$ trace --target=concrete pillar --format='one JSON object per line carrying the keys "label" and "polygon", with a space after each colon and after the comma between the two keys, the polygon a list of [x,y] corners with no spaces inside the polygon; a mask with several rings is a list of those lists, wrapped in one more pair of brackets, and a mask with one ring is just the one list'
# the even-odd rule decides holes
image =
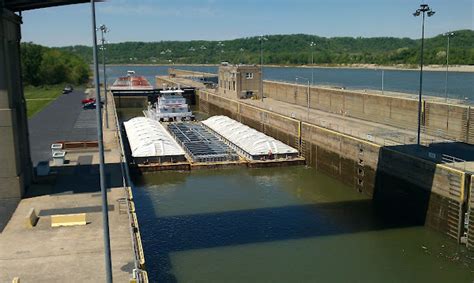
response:
{"label": "concrete pillar", "polygon": [[21,35],[20,30],[21,18],[15,14],[5,9],[1,9],[0,12],[0,200],[19,199],[24,195],[25,189],[31,182],[32,174],[32,169],[28,137],[28,128],[26,110],[26,103],[24,98],[21,75],[20,52],[20,43]]}

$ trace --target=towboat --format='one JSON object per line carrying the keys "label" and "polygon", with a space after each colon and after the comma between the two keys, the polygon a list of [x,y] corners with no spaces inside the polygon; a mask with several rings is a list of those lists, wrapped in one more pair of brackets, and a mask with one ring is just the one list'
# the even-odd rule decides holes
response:
{"label": "towboat", "polygon": [[186,102],[186,100],[183,96],[184,91],[178,88],[177,89],[173,89],[169,89],[161,90],[158,97],[157,102],[152,105],[150,102],[148,105],[147,110],[144,111],[144,115],[149,118],[162,122],[181,121],[191,121],[195,119],[195,118],[191,111],[189,106]]}

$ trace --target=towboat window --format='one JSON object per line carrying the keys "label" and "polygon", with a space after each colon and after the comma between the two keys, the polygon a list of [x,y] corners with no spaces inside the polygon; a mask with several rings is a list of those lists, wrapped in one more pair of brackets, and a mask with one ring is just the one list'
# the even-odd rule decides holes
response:
{"label": "towboat window", "polygon": [[254,75],[253,77],[253,73],[246,73],[246,79],[253,79]]}

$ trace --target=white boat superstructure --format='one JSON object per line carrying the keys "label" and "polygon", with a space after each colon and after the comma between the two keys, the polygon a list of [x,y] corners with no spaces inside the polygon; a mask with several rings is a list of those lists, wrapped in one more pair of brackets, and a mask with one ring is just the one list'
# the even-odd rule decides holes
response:
{"label": "white boat superstructure", "polygon": [[152,119],[163,122],[174,121],[185,121],[194,120],[194,117],[186,100],[183,96],[184,91],[180,89],[168,89],[161,91],[156,103],[153,105],[149,104],[148,109],[144,111],[145,116]]}

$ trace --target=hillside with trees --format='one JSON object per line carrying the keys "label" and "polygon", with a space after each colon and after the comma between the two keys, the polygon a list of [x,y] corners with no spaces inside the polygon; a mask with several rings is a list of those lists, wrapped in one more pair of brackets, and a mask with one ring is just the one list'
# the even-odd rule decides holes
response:
{"label": "hillside with trees", "polygon": [[82,57],[77,54],[72,53],[65,50],[54,49],[30,43],[21,43],[21,56],[23,83],[26,85],[36,86],[45,85],[52,85],[68,83],[76,85],[87,83],[88,79],[89,79],[90,69],[88,62]]}
{"label": "hillside with trees", "polygon": [[[263,41],[264,59],[265,64],[301,65],[310,63],[311,57],[311,51],[310,42],[315,42],[314,51],[314,64],[369,64],[392,65],[397,64],[416,65],[419,61],[421,40],[416,40],[407,38],[381,37],[368,38],[338,37],[329,38],[303,34],[295,34],[293,35],[274,35],[264,36],[268,39]],[[223,61],[238,63],[257,64],[260,60],[260,44],[258,36],[224,41],[171,41],[149,42],[126,42],[107,45],[107,57],[109,63],[122,64],[128,63],[155,64],[167,64],[171,63],[182,64],[214,64]],[[451,40],[450,59],[451,64],[468,65],[474,65],[474,30],[459,30]],[[446,47],[447,39],[443,34],[425,40],[425,64],[444,64],[446,59]],[[91,48],[86,46],[70,46],[56,49],[77,54],[85,60],[91,63],[92,57]]]}

